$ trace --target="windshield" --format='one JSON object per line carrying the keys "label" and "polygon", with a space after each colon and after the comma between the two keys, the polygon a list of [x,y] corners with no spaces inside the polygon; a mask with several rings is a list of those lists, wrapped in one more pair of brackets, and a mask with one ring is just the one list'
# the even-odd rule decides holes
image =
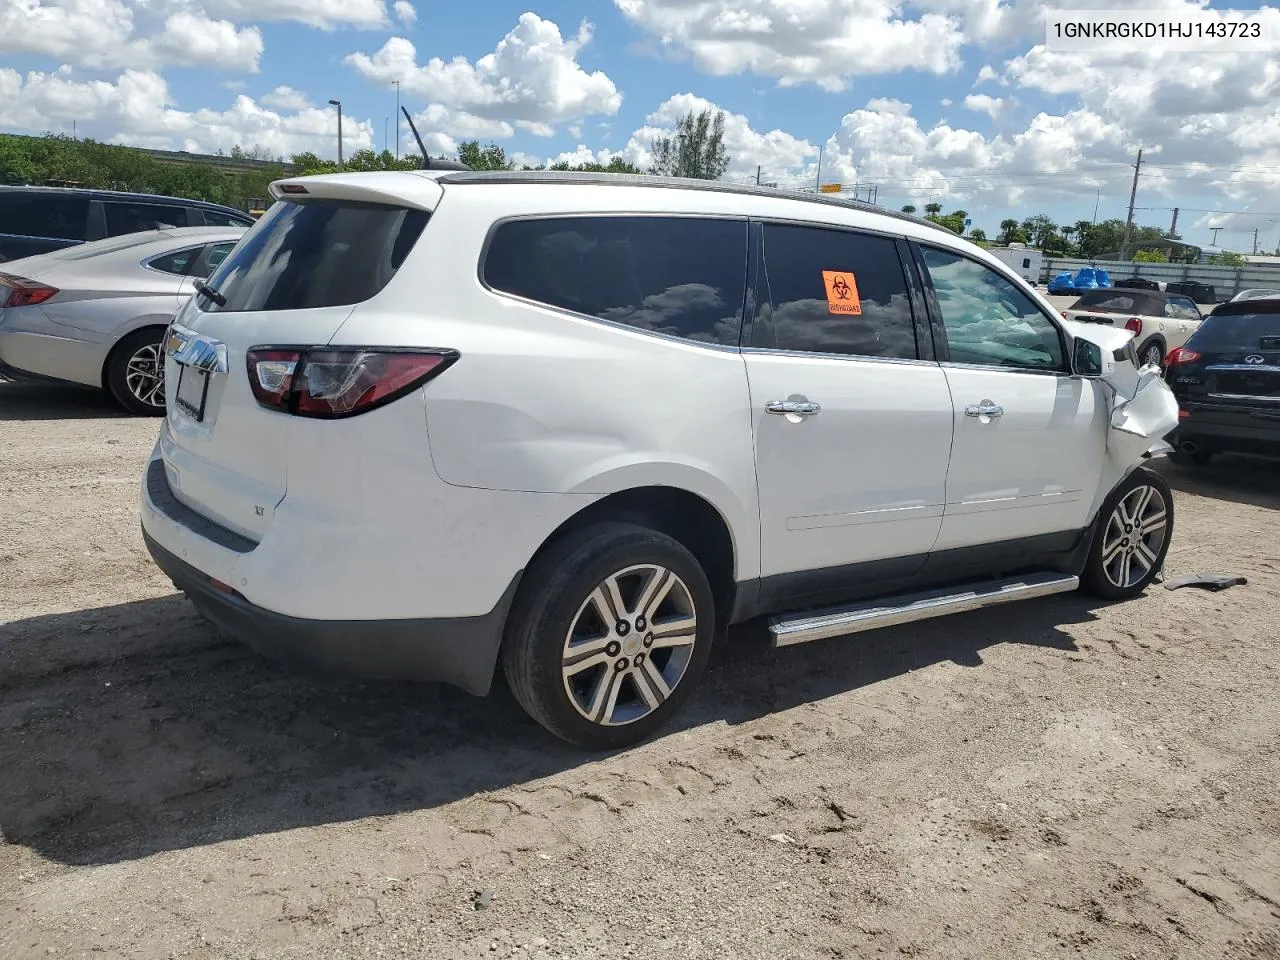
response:
{"label": "windshield", "polygon": [[226,302],[206,297],[196,298],[201,310],[221,312],[274,311],[352,305],[373,297],[392,279],[420,235],[429,217],[426,211],[380,204],[330,200],[278,201],[248,233],[207,282]]}

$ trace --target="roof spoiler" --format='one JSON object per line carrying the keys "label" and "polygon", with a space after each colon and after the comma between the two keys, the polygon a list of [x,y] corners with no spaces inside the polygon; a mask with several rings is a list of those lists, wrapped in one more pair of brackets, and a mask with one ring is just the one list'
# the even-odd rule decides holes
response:
{"label": "roof spoiler", "polygon": [[469,166],[459,161],[431,158],[406,107],[401,106],[402,111],[419,146],[422,154],[422,169],[439,170],[458,170],[462,171],[471,170]]}

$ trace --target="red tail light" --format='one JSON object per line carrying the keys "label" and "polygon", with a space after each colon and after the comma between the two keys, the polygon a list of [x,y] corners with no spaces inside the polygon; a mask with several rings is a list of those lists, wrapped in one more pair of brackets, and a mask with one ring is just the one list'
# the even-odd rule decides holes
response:
{"label": "red tail light", "polygon": [[20,307],[42,303],[48,300],[60,291],[56,288],[19,276],[4,273],[0,273],[0,308]]}
{"label": "red tail light", "polygon": [[306,347],[262,346],[247,351],[248,378],[255,399],[263,406],[300,416],[329,419],[353,416],[398,399],[444,371],[458,359],[459,354],[452,350],[423,350],[410,348]]}
{"label": "red tail light", "polygon": [[1167,367],[1194,363],[1200,360],[1202,356],[1199,352],[1183,347],[1177,347],[1169,351],[1164,362]]}
{"label": "red tail light", "polygon": [[1137,317],[1130,317],[1125,324],[1125,329],[1131,332],[1136,336],[1141,334],[1143,324],[1141,318]]}

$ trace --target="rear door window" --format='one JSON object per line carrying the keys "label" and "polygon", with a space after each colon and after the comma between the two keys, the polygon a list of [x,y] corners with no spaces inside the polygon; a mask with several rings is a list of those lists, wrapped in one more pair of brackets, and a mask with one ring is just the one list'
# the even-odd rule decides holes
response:
{"label": "rear door window", "polygon": [[117,201],[103,201],[108,237],[172,227],[184,227],[188,225],[187,208],[181,206]]}
{"label": "rear door window", "polygon": [[493,289],[566,310],[652,332],[704,343],[738,346],[746,284],[747,228],[746,220],[687,217],[603,216],[518,220],[502,223],[493,234],[483,266],[484,281]]}
{"label": "rear door window", "polygon": [[827,228],[766,223],[763,231],[768,309],[758,311],[752,325],[751,345],[759,348],[877,358],[917,359],[918,353],[907,281],[894,238]]}
{"label": "rear door window", "polygon": [[389,205],[347,201],[317,200],[298,202],[281,200],[273,206],[210,276],[209,285],[226,299],[223,306],[204,296],[196,299],[202,310],[220,312],[273,311],[351,305],[370,299],[388,284],[418,239],[430,216],[426,211]]}
{"label": "rear door window", "polygon": [[84,241],[87,235],[87,223],[90,203],[86,196],[16,191],[12,192],[0,192],[0,233],[28,237]]}

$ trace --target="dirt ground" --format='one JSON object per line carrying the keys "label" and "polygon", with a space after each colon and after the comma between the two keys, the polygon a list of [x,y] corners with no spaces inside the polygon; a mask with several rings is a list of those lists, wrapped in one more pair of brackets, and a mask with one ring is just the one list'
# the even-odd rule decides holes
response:
{"label": "dirt ground", "polygon": [[775,652],[750,628],[718,649],[704,690],[659,740],[612,756],[589,756],[549,739],[501,690],[484,701],[436,686],[342,684],[293,674],[214,633],[149,562],[139,535],[135,484],[158,425],[116,415],[92,394],[0,383],[0,959],[75,955],[136,958],[499,957],[541,958],[1084,957],[1121,958],[1280,957],[1280,544],[1280,467],[1227,457],[1204,469],[1163,467],[1177,491],[1178,525],[1166,570],[1241,572],[1251,583],[1220,594],[1155,588],[1137,602],[1107,607],[1075,594]]}

